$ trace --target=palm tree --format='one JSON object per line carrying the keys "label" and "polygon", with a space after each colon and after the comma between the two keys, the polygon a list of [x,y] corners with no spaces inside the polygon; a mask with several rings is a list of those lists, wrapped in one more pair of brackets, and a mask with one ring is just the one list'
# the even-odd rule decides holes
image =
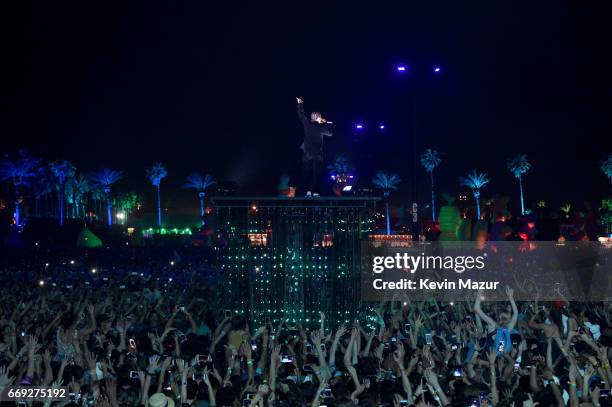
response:
{"label": "palm tree", "polygon": [[507,167],[519,181],[520,192],[521,214],[524,215],[525,213],[523,192],[522,179],[522,175],[526,173],[530,169],[531,165],[528,161],[526,154],[519,154],[507,162]]}
{"label": "palm tree", "polygon": [[91,175],[91,179],[93,180],[94,184],[103,189],[106,198],[107,206],[107,223],[110,227],[112,224],[111,201],[110,199],[111,185],[118,181],[118,180],[122,178],[123,171],[115,170],[107,168],[103,168],[103,169]]}
{"label": "palm tree", "polygon": [[[49,202],[49,195],[58,191],[58,184],[56,178],[48,166],[42,166],[37,169],[35,180],[33,185],[35,201],[36,211],[37,216],[50,216],[51,212]],[[40,200],[44,197],[45,209],[43,212],[41,209]]]}
{"label": "palm tree", "polygon": [[147,176],[153,186],[156,187],[157,193],[158,224],[158,226],[160,229],[162,225],[161,216],[161,205],[160,188],[161,180],[166,177],[168,173],[162,163],[159,162],[154,164],[149,168],[146,171]]}
{"label": "palm tree", "polygon": [[74,165],[68,161],[62,160],[64,161],[57,161],[50,164],[51,171],[57,179],[59,187],[59,214],[60,226],[63,226],[64,214],[65,193],[66,183],[68,179],[74,176],[76,170]]}
{"label": "palm tree", "polygon": [[205,211],[204,206],[205,190],[216,183],[213,177],[207,174],[203,176],[200,172],[195,172],[187,177],[187,181],[184,187],[187,188],[194,189],[198,192],[198,196],[200,201],[201,217],[201,223],[203,227],[205,224]]}
{"label": "palm tree", "polygon": [[472,190],[473,195],[476,200],[477,212],[477,218],[480,219],[480,189],[490,182],[490,178],[484,173],[478,174],[475,169],[470,171],[467,175],[467,177],[460,177],[460,185],[466,186]]}
{"label": "palm tree", "polygon": [[434,178],[433,171],[441,162],[438,151],[430,149],[428,149],[421,155],[421,164],[430,175],[431,183],[431,191],[432,213],[432,219],[435,223],[436,218],[435,209],[435,199]]}
{"label": "palm tree", "polygon": [[120,210],[123,214],[122,219],[122,223],[126,223],[128,218],[132,213],[134,209],[138,206],[138,203],[142,201],[140,196],[136,192],[132,191],[117,194],[112,201],[112,205],[114,206],[116,210]]}
{"label": "palm tree", "polygon": [[334,162],[327,167],[331,175],[346,174],[352,171],[352,168],[349,161],[347,157],[343,155],[338,155]]}
{"label": "palm tree", "polygon": [[101,207],[101,203],[105,198],[104,189],[97,185],[92,185],[90,192],[91,192],[91,197],[93,201],[93,209],[97,216],[101,211],[102,213]]}
{"label": "palm tree", "polygon": [[25,150],[19,150],[19,158],[13,161],[6,156],[0,163],[0,180],[11,180],[13,184],[15,192],[15,210],[14,214],[15,218],[15,222],[18,227],[21,224],[20,211],[20,202],[21,198],[20,194],[21,188],[25,187],[30,185],[30,179],[36,175],[36,169],[39,164],[39,159],[31,156]]}
{"label": "palm tree", "polygon": [[390,219],[389,196],[391,190],[397,190],[398,188],[397,184],[401,181],[397,174],[390,174],[383,172],[378,172],[372,180],[372,182],[376,187],[381,189],[385,198],[386,214],[386,234],[391,235]]}
{"label": "palm tree", "polygon": [[333,191],[336,195],[340,196],[342,192],[345,187],[351,185],[352,187],[354,176],[350,173],[354,171],[347,157],[343,155],[339,155],[334,162],[328,165],[329,174],[331,178],[334,182]]}
{"label": "palm tree", "polygon": [[565,219],[569,219],[570,215],[571,208],[571,204],[569,203],[564,203],[560,208],[561,211],[563,212]]}
{"label": "palm tree", "polygon": [[612,154],[610,154],[606,160],[602,160],[600,163],[600,168],[601,170],[610,180],[612,183]]}
{"label": "palm tree", "polygon": [[85,213],[84,202],[86,194],[90,191],[89,181],[88,177],[81,173],[71,178],[67,183],[67,188],[69,192],[70,200],[71,198],[73,207],[72,206],[73,217],[79,217],[79,208],[81,207],[84,217]]}

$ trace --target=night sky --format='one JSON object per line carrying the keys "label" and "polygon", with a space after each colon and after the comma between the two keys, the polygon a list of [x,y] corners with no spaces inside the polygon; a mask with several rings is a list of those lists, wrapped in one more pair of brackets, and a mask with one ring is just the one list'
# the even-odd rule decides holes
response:
{"label": "night sky", "polygon": [[[194,169],[215,175],[218,180],[237,180],[243,193],[273,194],[281,172],[299,175],[301,127],[295,112],[295,96],[304,95],[306,111],[318,110],[335,123],[336,134],[326,145],[328,161],[341,152],[352,158],[362,182],[367,183],[379,168],[400,173],[403,193],[411,191],[414,135],[419,155],[427,146],[441,151],[443,161],[437,172],[439,191],[458,192],[458,177],[472,168],[487,172],[493,180],[482,195],[507,194],[517,203],[518,186],[504,163],[518,152],[527,153],[533,166],[525,181],[527,203],[545,198],[555,204],[596,200],[609,191],[609,183],[599,170],[599,161],[612,151],[611,7],[603,2],[456,2],[255,2],[155,1],[144,2],[24,2],[3,13],[3,38],[2,113],[2,153],[24,148],[47,160],[68,159],[87,172],[106,165],[126,171],[126,177],[116,188],[152,192],[144,176],[144,168],[158,160],[166,164],[170,175],[161,188],[177,189]],[[418,192],[423,201],[428,200],[428,180],[418,164]],[[356,136],[351,128],[357,120],[366,124],[366,132]],[[410,67],[407,75],[400,76],[393,69],[398,62]],[[183,191],[164,196],[169,205],[188,193]],[[435,76],[431,68],[438,63],[443,71]],[[382,134],[374,129],[381,122],[387,127]]]}

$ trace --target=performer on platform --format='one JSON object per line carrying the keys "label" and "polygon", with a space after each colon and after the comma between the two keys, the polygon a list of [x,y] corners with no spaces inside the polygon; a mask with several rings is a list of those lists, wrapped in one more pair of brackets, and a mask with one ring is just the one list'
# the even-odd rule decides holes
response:
{"label": "performer on platform", "polygon": [[304,140],[301,146],[302,154],[303,182],[306,188],[306,196],[318,196],[321,172],[323,164],[323,136],[332,136],[331,122],[327,121],[319,112],[312,112],[309,120],[304,112],[303,97],[297,97],[297,104],[298,116],[304,127]]}

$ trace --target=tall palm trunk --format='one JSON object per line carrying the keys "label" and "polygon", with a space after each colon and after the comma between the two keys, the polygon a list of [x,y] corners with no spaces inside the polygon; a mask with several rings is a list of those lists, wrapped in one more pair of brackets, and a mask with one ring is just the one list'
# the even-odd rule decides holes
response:
{"label": "tall palm trunk", "polygon": [[522,178],[519,174],[518,180],[519,178],[520,196],[521,210],[521,214],[524,215],[525,213],[524,203],[523,190],[522,182]]}
{"label": "tall palm trunk", "polygon": [[161,210],[161,205],[160,190],[160,186],[158,183],[157,188],[157,200],[158,218],[158,226],[160,229],[162,225]]}
{"label": "tall palm trunk", "polygon": [[198,195],[200,200],[201,220],[201,225],[204,226],[205,224],[205,213],[204,200],[205,194],[204,192],[200,192]]}
{"label": "tall palm trunk", "polygon": [[432,221],[434,222],[436,221],[435,204],[435,195],[434,180],[433,171],[430,172],[431,184],[431,194],[432,214]]}
{"label": "tall palm trunk", "polygon": [[387,192],[385,192],[385,196],[386,214],[386,234],[389,235],[391,234],[390,220],[390,216],[389,197],[389,193]]}
{"label": "tall palm trunk", "polygon": [[475,196],[476,201],[477,213],[477,220],[480,220],[481,215],[480,204],[479,195],[477,196]]}
{"label": "tall palm trunk", "polygon": [[107,207],[107,225],[110,226],[112,225],[111,209],[110,190],[105,190],[106,199]]}
{"label": "tall palm trunk", "polygon": [[60,187],[59,196],[59,214],[60,226],[63,226],[64,218],[64,202],[65,186],[63,182]]}
{"label": "tall palm trunk", "polygon": [[19,194],[19,190],[17,186],[15,184],[15,221],[17,226],[21,225],[20,224],[20,211]]}

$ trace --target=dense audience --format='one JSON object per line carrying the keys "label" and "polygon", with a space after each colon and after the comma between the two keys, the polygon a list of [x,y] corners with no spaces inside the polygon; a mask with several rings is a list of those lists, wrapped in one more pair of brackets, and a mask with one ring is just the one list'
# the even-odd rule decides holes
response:
{"label": "dense audience", "polygon": [[567,406],[610,405],[610,352],[612,311],[608,303],[572,303],[562,300],[550,303],[514,301],[512,288],[507,290],[508,302],[483,302],[480,296],[459,303],[421,302],[371,304],[371,318],[344,326],[330,326],[323,312],[316,326],[292,326],[277,320],[262,326],[253,326],[244,314],[228,315],[221,305],[223,288],[215,285],[207,266],[177,255],[175,260],[156,260],[124,267],[101,268],[79,267],[86,260],[66,258],[61,264],[45,264],[39,259],[23,259],[29,270],[5,264],[0,272],[0,387],[4,391],[12,387],[35,386],[68,387],[69,396],[63,401],[31,402],[26,405],[99,406],[231,406],[235,407],[292,406],[348,406],[352,404],[375,407],[442,406]]}

